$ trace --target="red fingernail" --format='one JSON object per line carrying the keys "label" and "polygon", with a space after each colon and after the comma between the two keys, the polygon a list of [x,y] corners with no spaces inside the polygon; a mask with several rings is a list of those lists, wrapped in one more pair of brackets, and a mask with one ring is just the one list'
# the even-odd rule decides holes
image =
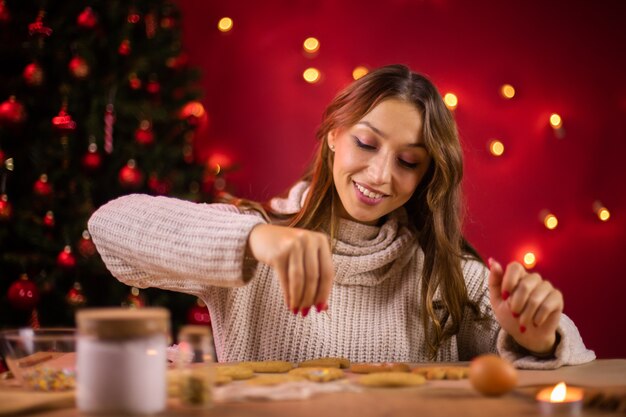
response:
{"label": "red fingernail", "polygon": [[505,290],[505,291],[502,292],[502,299],[506,301],[509,297],[510,296],[509,292]]}
{"label": "red fingernail", "polygon": [[526,327],[523,325],[521,325],[520,328],[520,332],[523,333],[526,331]]}
{"label": "red fingernail", "polygon": [[291,310],[294,315],[297,315],[299,310],[297,309],[299,308],[294,308]]}
{"label": "red fingernail", "polygon": [[515,312],[512,312],[513,317],[516,318],[520,317],[520,314]]}
{"label": "red fingernail", "polygon": [[310,308],[311,307],[306,307],[302,309],[302,316],[305,317],[308,315]]}
{"label": "red fingernail", "polygon": [[316,303],[315,307],[318,312],[322,312],[324,310],[325,304],[326,303],[321,302],[317,304]]}
{"label": "red fingernail", "polygon": [[494,262],[493,258],[489,257],[488,260],[488,264],[490,268],[493,266],[493,260]]}

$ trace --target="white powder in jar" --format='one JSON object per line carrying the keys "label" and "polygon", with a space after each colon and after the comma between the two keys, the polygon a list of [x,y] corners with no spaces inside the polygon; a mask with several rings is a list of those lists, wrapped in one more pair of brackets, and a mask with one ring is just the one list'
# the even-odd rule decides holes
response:
{"label": "white powder in jar", "polygon": [[77,407],[80,411],[88,413],[108,413],[153,414],[164,410],[167,396],[166,375],[167,362],[166,357],[167,335],[164,329],[168,329],[169,313],[163,309],[143,309],[137,310],[115,309],[99,309],[97,310],[82,310],[77,313],[78,332],[77,357]]}

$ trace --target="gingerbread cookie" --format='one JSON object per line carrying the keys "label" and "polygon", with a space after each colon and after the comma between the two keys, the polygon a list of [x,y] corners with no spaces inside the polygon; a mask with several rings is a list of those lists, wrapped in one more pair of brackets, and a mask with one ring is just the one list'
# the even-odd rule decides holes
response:
{"label": "gingerbread cookie", "polygon": [[285,373],[294,368],[293,364],[289,362],[283,361],[259,361],[255,362],[242,362],[238,365],[251,369],[254,373]]}
{"label": "gingerbread cookie", "polygon": [[278,375],[266,375],[258,376],[245,382],[251,385],[268,386],[272,386],[281,384],[291,382],[305,381],[306,379],[301,376],[285,374]]}
{"label": "gingerbread cookie", "polygon": [[233,381],[234,378],[230,376],[225,375],[221,375],[218,373],[215,377],[214,381],[215,385],[219,386],[227,384]]}
{"label": "gingerbread cookie", "polygon": [[345,374],[341,369],[333,367],[306,367],[302,368],[297,368],[290,371],[289,372],[290,375],[301,376],[311,381],[316,382],[327,382],[339,379],[344,378]]}
{"label": "gingerbread cookie", "polygon": [[254,376],[254,372],[251,368],[242,366],[234,365],[219,365],[216,367],[218,376],[227,376],[235,380],[243,380],[252,378]]}
{"label": "gingerbread cookie", "polygon": [[364,374],[384,372],[409,372],[410,368],[407,364],[403,363],[362,363],[358,364],[352,364],[349,370],[350,372]]}
{"label": "gingerbread cookie", "polygon": [[357,383],[370,387],[398,387],[419,386],[424,384],[426,380],[422,375],[404,372],[377,372],[362,376],[357,379]]}
{"label": "gingerbread cookie", "polygon": [[469,372],[469,368],[460,366],[429,366],[427,367],[418,367],[413,369],[412,372],[423,376],[429,380],[458,380],[468,378]]}
{"label": "gingerbread cookie", "polygon": [[349,360],[345,358],[335,357],[324,357],[326,358],[321,358],[309,360],[303,362],[299,364],[299,367],[312,367],[335,368],[341,368],[345,369],[349,368],[351,364]]}

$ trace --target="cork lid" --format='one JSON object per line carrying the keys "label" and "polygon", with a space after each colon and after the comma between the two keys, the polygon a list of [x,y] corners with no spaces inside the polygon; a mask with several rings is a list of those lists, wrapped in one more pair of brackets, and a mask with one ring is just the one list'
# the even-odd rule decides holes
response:
{"label": "cork lid", "polygon": [[99,308],[97,309],[85,309],[79,310],[76,314],[76,321],[79,336],[92,336],[103,339],[128,339],[149,336],[157,334],[169,334],[169,323],[170,315],[168,310],[163,308],[142,308],[138,309],[116,308]]}

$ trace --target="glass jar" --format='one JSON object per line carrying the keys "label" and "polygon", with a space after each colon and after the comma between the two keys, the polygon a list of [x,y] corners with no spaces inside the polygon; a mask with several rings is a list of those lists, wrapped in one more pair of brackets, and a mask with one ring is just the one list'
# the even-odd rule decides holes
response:
{"label": "glass jar", "polygon": [[77,312],[76,317],[78,334],[77,349],[77,386],[76,401],[78,410],[88,413],[104,413],[153,414],[165,409],[167,393],[166,380],[166,350],[169,333],[169,311],[161,308],[124,309],[120,308],[105,308],[103,309],[85,309]]}
{"label": "glass jar", "polygon": [[215,355],[211,330],[209,326],[195,325],[188,325],[181,328],[178,339],[178,356],[177,360],[179,372],[178,385],[178,392],[180,403],[185,406],[203,408],[209,408],[213,405],[212,396],[212,390],[215,379],[215,370],[214,365]]}

